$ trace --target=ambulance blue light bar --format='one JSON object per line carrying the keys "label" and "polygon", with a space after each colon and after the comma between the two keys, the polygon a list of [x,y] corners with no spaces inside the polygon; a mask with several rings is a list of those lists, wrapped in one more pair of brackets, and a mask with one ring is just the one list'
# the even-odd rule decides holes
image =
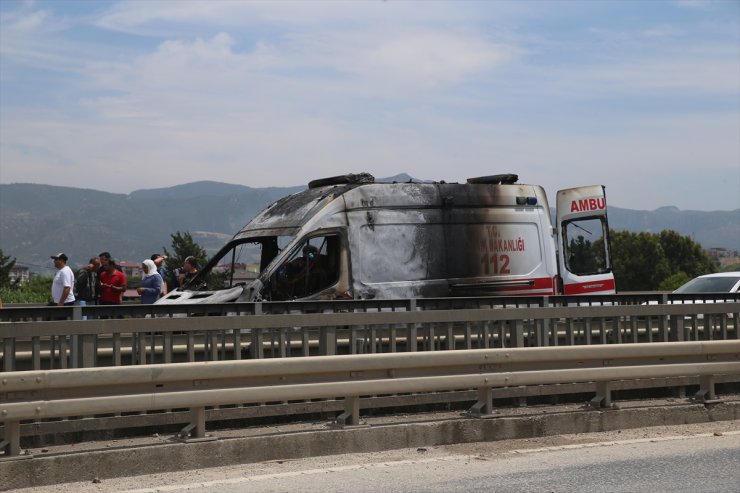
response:
{"label": "ambulance blue light bar", "polygon": [[537,197],[531,197],[517,196],[516,199],[516,204],[519,205],[527,205],[532,206],[537,205]]}

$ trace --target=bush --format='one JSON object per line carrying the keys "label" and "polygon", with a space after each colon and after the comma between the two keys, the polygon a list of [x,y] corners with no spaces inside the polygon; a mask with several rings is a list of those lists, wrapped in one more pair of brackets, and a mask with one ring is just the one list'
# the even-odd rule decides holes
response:
{"label": "bush", "polygon": [[689,275],[683,272],[679,272],[669,276],[663,280],[660,284],[658,288],[659,291],[672,291],[676,289],[690,280],[691,278]]}
{"label": "bush", "polygon": [[28,282],[21,285],[15,285],[5,286],[0,288],[0,298],[4,304],[13,303],[45,303],[51,300],[51,285],[54,277],[46,276],[31,276]]}

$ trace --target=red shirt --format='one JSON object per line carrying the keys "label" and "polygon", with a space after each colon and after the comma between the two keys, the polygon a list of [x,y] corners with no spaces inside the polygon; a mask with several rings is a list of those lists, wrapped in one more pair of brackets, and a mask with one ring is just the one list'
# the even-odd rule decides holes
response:
{"label": "red shirt", "polygon": [[[126,276],[121,271],[115,270],[110,274],[106,271],[100,274],[100,281],[101,285],[100,300],[101,304],[121,304],[123,295],[127,284]],[[106,284],[118,287],[123,287],[124,289],[116,289],[102,285]]]}

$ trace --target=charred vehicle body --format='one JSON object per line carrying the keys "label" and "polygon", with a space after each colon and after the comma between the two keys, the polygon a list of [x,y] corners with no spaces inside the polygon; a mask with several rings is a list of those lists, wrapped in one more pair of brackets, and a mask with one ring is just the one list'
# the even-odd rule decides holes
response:
{"label": "charred vehicle body", "polygon": [[[547,198],[541,186],[519,184],[517,175],[507,174],[467,179],[467,183],[378,183],[371,175],[362,173],[310,181],[307,190],[282,198],[259,213],[225,245],[189,284],[172,291],[157,303],[211,303],[306,299],[353,299],[504,295],[611,294],[615,292],[608,241],[607,212],[604,187],[596,184],[557,192],[556,223],[554,227]],[[255,273],[250,280],[240,279],[234,272],[249,262]],[[211,271],[222,271],[218,287],[207,281]]]}

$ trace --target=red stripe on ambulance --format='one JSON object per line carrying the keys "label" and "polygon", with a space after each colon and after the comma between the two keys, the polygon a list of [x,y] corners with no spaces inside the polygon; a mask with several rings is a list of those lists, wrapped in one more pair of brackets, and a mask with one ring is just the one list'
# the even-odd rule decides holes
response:
{"label": "red stripe on ambulance", "polygon": [[555,294],[553,279],[548,277],[541,278],[527,279],[520,281],[523,283],[529,283],[526,285],[500,286],[495,288],[496,294],[501,296],[509,294],[512,295],[551,295]]}
{"label": "red stripe on ambulance", "polygon": [[564,287],[564,294],[567,295],[591,294],[600,293],[604,293],[609,294],[614,292],[615,288],[615,284],[614,279],[605,279],[601,281],[592,281],[581,283],[569,284]]}

